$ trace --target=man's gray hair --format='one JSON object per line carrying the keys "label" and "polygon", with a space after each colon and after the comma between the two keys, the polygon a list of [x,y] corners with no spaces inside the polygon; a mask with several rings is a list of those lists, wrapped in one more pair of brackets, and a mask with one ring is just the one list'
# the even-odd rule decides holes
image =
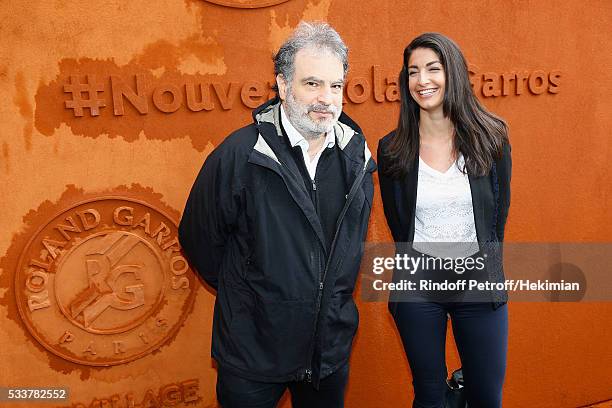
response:
{"label": "man's gray hair", "polygon": [[298,51],[307,48],[312,48],[316,51],[323,51],[328,52],[337,57],[342,62],[344,70],[345,78],[349,68],[348,59],[348,47],[345,45],[340,36],[331,26],[326,23],[320,22],[308,22],[302,21],[290,37],[283,43],[273,59],[274,63],[275,76],[281,74],[287,82],[291,82],[294,73],[295,57]]}

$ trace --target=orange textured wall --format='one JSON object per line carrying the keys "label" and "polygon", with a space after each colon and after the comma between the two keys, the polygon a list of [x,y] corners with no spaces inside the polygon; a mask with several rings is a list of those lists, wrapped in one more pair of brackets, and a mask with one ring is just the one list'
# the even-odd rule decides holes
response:
{"label": "orange textured wall", "polygon": [[[0,202],[0,386],[69,386],[72,398],[61,406],[109,406],[133,401],[142,406],[160,406],[169,402],[215,407],[215,369],[209,355],[213,297],[183,264],[171,240],[191,184],[205,157],[231,131],[250,121],[250,109],[266,99],[273,79],[271,55],[301,19],[329,21],[341,34],[351,49],[346,112],[360,123],[374,152],[379,138],[394,128],[398,112],[396,79],[404,46],[421,31],[440,31],[458,42],[470,63],[474,85],[482,102],[509,122],[514,161],[512,206],[506,236],[509,242],[612,242],[610,163],[611,103],[608,92],[612,87],[609,21],[612,17],[611,2],[448,1],[250,0],[222,1],[186,0],[77,2],[68,0],[28,1],[7,0],[0,3],[0,93],[4,102],[0,108],[0,182],[3,198]],[[612,398],[611,366],[612,307],[611,303],[510,303],[510,346],[504,402],[507,407],[575,407]],[[70,264],[90,255],[110,235],[119,242],[134,240],[131,255],[171,269],[171,280],[144,278],[145,291],[154,286],[161,295],[142,317],[135,307],[88,323],[80,314],[72,319],[60,307],[65,298],[86,301],[84,273]],[[410,372],[385,303],[362,303],[357,292],[361,321],[352,356],[347,407],[367,408],[408,406],[411,397]],[[376,194],[368,241],[390,241],[379,198]],[[92,108],[71,101],[80,82],[95,88]],[[448,367],[458,367],[458,356],[449,337]],[[487,87],[486,81],[498,75],[498,85]]]}

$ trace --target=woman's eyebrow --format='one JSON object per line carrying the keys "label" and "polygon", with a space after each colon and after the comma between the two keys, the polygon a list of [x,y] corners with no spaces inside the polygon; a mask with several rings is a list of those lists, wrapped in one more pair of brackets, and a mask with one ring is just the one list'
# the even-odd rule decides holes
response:
{"label": "woman's eyebrow", "polygon": [[[439,63],[441,62],[437,60],[433,60],[435,61],[432,61],[426,64],[426,66],[428,66],[438,63]],[[411,65],[407,68],[417,68],[419,67],[415,65]]]}

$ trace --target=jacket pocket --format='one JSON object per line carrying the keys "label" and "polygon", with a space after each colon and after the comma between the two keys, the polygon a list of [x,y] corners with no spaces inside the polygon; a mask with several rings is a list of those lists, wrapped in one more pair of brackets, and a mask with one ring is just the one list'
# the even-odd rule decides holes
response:
{"label": "jacket pocket", "polygon": [[364,178],[363,185],[363,191],[365,196],[365,200],[369,206],[370,210],[371,209],[373,202],[373,195],[374,189],[373,182],[371,174],[367,174]]}
{"label": "jacket pocket", "polygon": [[229,335],[238,355],[242,360],[238,366],[263,376],[278,377],[292,374],[304,366],[304,358],[308,352],[311,339],[314,319],[314,303],[310,301],[270,301],[252,294],[232,320]]}
{"label": "jacket pocket", "polygon": [[359,324],[359,314],[352,295],[340,295],[333,300],[328,316],[327,323],[325,330],[326,334],[323,343],[322,353],[324,361],[328,361],[330,365],[340,362],[348,357],[350,353],[353,339]]}

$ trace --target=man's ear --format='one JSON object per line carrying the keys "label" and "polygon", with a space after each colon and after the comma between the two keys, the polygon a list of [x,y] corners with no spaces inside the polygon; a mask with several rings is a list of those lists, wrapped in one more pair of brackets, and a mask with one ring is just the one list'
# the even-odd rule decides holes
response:
{"label": "man's ear", "polygon": [[279,73],[276,77],[276,81],[278,89],[279,96],[282,101],[285,101],[286,97],[287,86],[287,82],[283,75]]}

